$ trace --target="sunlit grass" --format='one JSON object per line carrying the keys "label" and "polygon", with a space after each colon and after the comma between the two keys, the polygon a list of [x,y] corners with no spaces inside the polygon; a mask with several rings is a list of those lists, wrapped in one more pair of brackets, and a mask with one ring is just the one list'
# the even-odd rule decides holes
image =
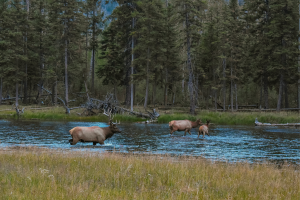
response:
{"label": "sunlit grass", "polygon": [[211,162],[202,158],[188,157],[172,157],[164,155],[143,155],[108,153],[93,153],[89,151],[69,152],[65,150],[55,150],[32,148],[15,150],[9,152],[0,150],[0,199],[296,199],[300,197],[300,174],[298,170],[287,164],[279,168],[274,164],[225,163]]}

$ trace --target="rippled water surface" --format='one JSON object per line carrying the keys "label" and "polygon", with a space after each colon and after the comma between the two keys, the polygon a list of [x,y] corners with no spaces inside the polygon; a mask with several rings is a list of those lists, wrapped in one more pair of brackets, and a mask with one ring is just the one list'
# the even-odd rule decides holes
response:
{"label": "rippled water surface", "polygon": [[33,121],[12,121],[0,120],[0,147],[19,146],[40,146],[52,148],[64,148],[77,150],[89,148],[94,151],[111,151],[151,153],[158,154],[192,155],[201,156],[214,160],[219,160],[238,161],[245,160],[249,161],[260,160],[285,160],[300,163],[300,129],[292,128],[243,126],[237,125],[233,126],[223,125],[214,125],[210,127],[210,136],[197,138],[197,128],[191,131],[192,135],[183,136],[183,132],[176,132],[170,137],[168,124],[149,124],[127,123],[117,125],[123,132],[115,134],[112,138],[105,141],[105,145],[98,144],[94,146],[90,143],[81,143],[71,146],[68,142],[71,137],[68,131],[75,126],[98,126],[102,127],[109,126],[105,123],[99,122],[55,122],[51,121],[47,122]]}

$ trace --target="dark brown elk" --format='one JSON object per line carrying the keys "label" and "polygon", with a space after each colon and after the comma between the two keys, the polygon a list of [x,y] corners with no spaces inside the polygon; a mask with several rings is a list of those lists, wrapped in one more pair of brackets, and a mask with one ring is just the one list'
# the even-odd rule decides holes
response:
{"label": "dark brown elk", "polygon": [[200,125],[201,125],[201,121],[199,118],[197,121],[193,122],[189,120],[174,120],[170,122],[169,121],[170,134],[172,135],[173,132],[178,131],[185,131],[184,134],[185,137],[186,133],[187,132],[191,135],[190,129],[195,128]]}
{"label": "dark brown elk", "polygon": [[88,127],[76,127],[72,129],[69,131],[72,137],[69,141],[71,145],[75,145],[76,144],[80,141],[81,142],[93,142],[93,145],[96,145],[97,143],[104,144],[104,141],[114,135],[114,133],[120,133],[121,131],[117,128],[116,124],[113,123],[111,119],[111,115],[109,115],[108,115],[104,112],[107,116],[109,116],[110,122],[109,121],[110,126],[108,127],[100,127],[96,126]]}
{"label": "dark brown elk", "polygon": [[201,133],[203,134],[203,139],[205,136],[206,133],[209,137],[208,129],[209,130],[208,126],[209,127],[210,120],[206,120],[206,124],[203,125],[199,127],[198,137],[197,137],[198,139]]}

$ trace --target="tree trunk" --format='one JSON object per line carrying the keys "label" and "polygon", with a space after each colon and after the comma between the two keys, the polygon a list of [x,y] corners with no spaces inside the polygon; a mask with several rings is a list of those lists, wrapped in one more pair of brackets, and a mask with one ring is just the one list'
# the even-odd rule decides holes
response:
{"label": "tree trunk", "polygon": [[18,86],[19,88],[18,83],[18,81],[16,81],[16,95],[15,106],[18,107],[19,106],[18,101],[18,95],[19,97],[18,90]]}
{"label": "tree trunk", "polygon": [[65,40],[65,101],[67,108],[68,106],[68,100],[69,102],[68,97],[68,51],[67,44],[67,40]]}
{"label": "tree trunk", "polygon": [[[182,87],[182,94],[184,97],[185,89],[185,82],[184,77],[185,79],[184,74],[184,73],[182,73],[182,85],[181,83]],[[183,72],[184,72],[184,65],[183,67]]]}
{"label": "tree trunk", "polygon": [[[28,63],[26,60],[25,67],[25,73],[24,90],[24,97],[23,101],[25,105],[26,104],[29,102],[27,102],[28,94]],[[30,4],[30,0],[26,0],[27,17],[27,22],[28,20],[29,12]],[[26,29],[25,44],[25,53],[27,58],[28,53],[27,48],[27,37],[28,33]]]}
{"label": "tree trunk", "polygon": [[236,107],[235,105],[236,109],[237,111],[238,109],[238,97],[237,93],[238,95],[237,88],[237,84],[235,82],[235,88],[236,102]]}
{"label": "tree trunk", "polygon": [[[298,80],[297,90],[298,88],[298,99],[297,97],[298,103],[298,107],[300,110],[300,77]],[[298,73],[300,73],[300,54],[298,57]],[[298,37],[298,45],[299,43],[298,47],[299,52],[300,50],[300,34]],[[300,17],[299,19],[299,25],[298,27],[300,32]],[[298,5],[299,7],[299,16],[300,14],[300,4]]]}
{"label": "tree trunk", "polygon": [[279,90],[278,97],[277,107],[276,111],[280,111],[281,108],[282,98],[283,85],[284,83],[283,84],[284,80],[284,73],[285,72],[281,71],[280,80]]}
{"label": "tree trunk", "polygon": [[114,83],[114,96],[116,101],[118,102],[117,93],[116,85]]}
{"label": "tree trunk", "polygon": [[[195,108],[194,95],[193,78],[193,73],[191,63],[191,54],[190,50],[191,46],[190,41],[191,40],[190,35],[189,29],[190,27],[188,17],[188,13],[186,13],[186,20],[187,38],[187,66],[189,73],[189,80],[188,85],[189,89],[190,103],[190,112],[193,116],[195,113]],[[188,4],[187,6],[186,4],[186,10],[187,8]]]}
{"label": "tree trunk", "polygon": [[169,69],[165,68],[165,81],[164,96],[164,105],[167,106],[167,101],[168,87],[168,70]]}
{"label": "tree trunk", "polygon": [[[86,34],[86,67],[85,76],[86,82],[88,79],[88,74],[89,76],[88,69],[88,28],[90,27],[87,27]],[[87,10],[87,19],[89,17],[88,12]]]}
{"label": "tree trunk", "polygon": [[230,90],[231,102],[231,106],[230,104],[231,108],[231,112],[233,112],[233,84],[232,75],[233,77],[232,70],[233,70],[231,65],[231,71],[230,86]]}
{"label": "tree trunk", "polygon": [[[133,75],[134,71],[133,66],[134,68],[133,64],[134,58],[134,51],[133,53],[134,47],[134,38],[132,34],[132,52],[131,67],[131,111],[133,111],[133,94],[134,96],[133,92],[134,94],[133,87]],[[135,23],[135,19],[133,17],[132,22],[132,31],[133,31]]]}
{"label": "tree trunk", "polygon": [[[195,84],[195,105],[199,106],[197,105],[199,105],[198,97],[199,99],[199,86],[198,75],[196,75]],[[203,87],[201,88],[200,89],[202,92]],[[203,101],[203,98],[202,99]]]}
{"label": "tree trunk", "polygon": [[96,23],[95,25],[94,19],[96,12],[96,5],[94,5],[93,16],[93,34],[92,38],[93,36],[92,52],[92,68],[91,72],[92,78],[91,83],[92,81],[91,86],[91,91],[93,95],[95,93],[94,88],[94,76],[95,72],[94,74],[95,66],[95,33],[96,35],[95,30]]}
{"label": "tree trunk", "polygon": [[129,83],[127,86],[126,84],[126,89],[125,104],[128,109],[130,106],[131,92],[131,88]]}
{"label": "tree trunk", "polygon": [[155,106],[156,96],[156,83],[157,82],[153,81],[152,90],[152,100],[153,106]]}
{"label": "tree trunk", "polygon": [[3,80],[1,76],[0,79],[0,106],[2,102],[2,94],[3,84]]}
{"label": "tree trunk", "polygon": [[54,84],[52,86],[52,101],[53,105],[57,105],[57,80],[55,80]]}
{"label": "tree trunk", "polygon": [[265,109],[266,109],[270,108],[268,106],[268,74],[265,66],[264,71],[263,79],[264,89],[264,97],[265,105]]}
{"label": "tree trunk", "polygon": [[92,53],[92,61],[91,65],[92,63],[91,67],[92,65],[91,74],[91,91],[93,95],[95,93],[94,88],[94,72],[95,58],[95,50],[93,46]]}
{"label": "tree trunk", "polygon": [[225,72],[226,68],[226,58],[223,58],[223,63],[222,61],[223,69],[223,111],[225,111],[226,107],[226,79],[225,81],[226,76]]}
{"label": "tree trunk", "polygon": [[175,98],[176,92],[173,92],[173,97],[172,104],[173,106],[175,102]]}
{"label": "tree trunk", "polygon": [[261,79],[260,90],[260,97],[259,104],[261,108],[263,96],[263,78],[261,75]]}
{"label": "tree trunk", "polygon": [[[213,90],[214,106],[216,112],[217,110],[217,89],[215,88]],[[213,77],[214,87],[216,87],[217,83],[216,82],[216,75],[214,67],[213,69]]]}
{"label": "tree trunk", "polygon": [[285,101],[285,108],[289,108],[288,93],[288,86],[285,80],[284,87]]}
{"label": "tree trunk", "polygon": [[147,58],[146,73],[146,91],[144,104],[144,108],[147,108],[148,103],[148,99],[149,83],[149,48],[148,46],[147,54]]}

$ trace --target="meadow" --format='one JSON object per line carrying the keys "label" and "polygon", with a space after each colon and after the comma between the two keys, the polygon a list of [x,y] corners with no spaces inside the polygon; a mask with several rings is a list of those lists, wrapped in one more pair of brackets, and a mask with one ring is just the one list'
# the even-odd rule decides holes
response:
{"label": "meadow", "polygon": [[0,149],[0,199],[102,199],[228,199],[299,199],[300,193],[300,175],[299,166],[294,166],[287,163],[280,166],[268,163],[259,163],[253,164],[240,162],[236,163],[218,162],[213,162],[200,157],[140,154],[102,153],[97,153],[86,150],[73,151],[63,150],[54,150],[34,147],[16,148]]}

